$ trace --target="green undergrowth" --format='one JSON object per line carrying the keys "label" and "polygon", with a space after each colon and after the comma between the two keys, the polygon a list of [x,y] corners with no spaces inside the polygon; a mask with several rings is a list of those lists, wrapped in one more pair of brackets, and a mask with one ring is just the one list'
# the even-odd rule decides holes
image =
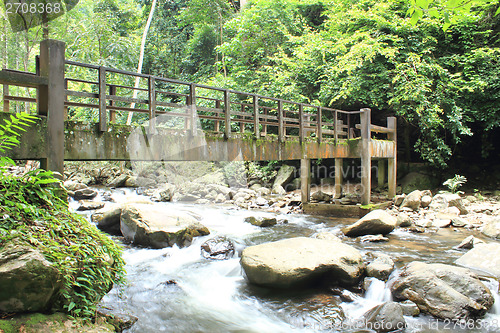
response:
{"label": "green undergrowth", "polygon": [[60,272],[62,286],[52,306],[52,311],[62,311],[77,317],[94,318],[97,303],[112,288],[113,284],[124,282],[124,263],[121,257],[121,248],[82,217],[69,211],[67,203],[60,197],[65,197],[52,172],[40,170],[32,171],[20,176],[15,176],[8,173],[5,165],[0,167],[0,249],[10,242],[27,244],[41,252]]}

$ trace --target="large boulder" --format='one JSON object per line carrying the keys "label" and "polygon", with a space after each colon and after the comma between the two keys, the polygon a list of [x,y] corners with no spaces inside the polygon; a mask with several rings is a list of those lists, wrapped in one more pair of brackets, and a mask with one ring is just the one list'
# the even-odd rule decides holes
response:
{"label": "large boulder", "polygon": [[132,204],[123,206],[120,218],[120,226],[123,236],[128,240],[136,244],[156,248],[162,248],[175,245],[180,247],[190,245],[194,237],[207,235],[210,233],[208,229],[197,221],[191,214],[172,207],[160,207],[150,204]]}
{"label": "large boulder", "polygon": [[483,272],[484,272],[497,278],[500,278],[500,243],[474,243],[473,248],[466,253],[456,261],[458,265],[466,267]]}
{"label": "large boulder", "polygon": [[431,189],[435,188],[439,185],[439,181],[435,178],[433,176],[420,173],[416,172],[411,172],[404,177],[401,182],[402,189],[403,193],[409,193],[415,190]]}
{"label": "large boulder", "polygon": [[419,308],[422,312],[428,313],[438,318],[451,320],[475,318],[482,316],[492,307],[494,300],[490,290],[479,280],[478,276],[468,269],[444,264],[428,264],[416,261],[405,266],[402,270],[400,275],[391,286],[391,290],[395,298],[400,300],[408,299],[416,303]]}
{"label": "large boulder", "polygon": [[396,228],[397,220],[386,212],[382,210],[374,210],[363,217],[355,223],[349,226],[342,229],[345,235],[351,237],[356,237],[364,235],[373,234],[373,235],[380,234],[385,235],[391,232]]}
{"label": "large boulder", "polygon": [[376,306],[367,312],[363,315],[367,328],[375,330],[377,332],[384,332],[401,331],[405,329],[407,325],[405,320],[403,316],[403,310],[400,304],[393,302],[387,302]]}
{"label": "large boulder", "polygon": [[412,209],[413,210],[417,210],[420,208],[422,195],[422,191],[418,190],[414,190],[405,197],[401,205],[401,208],[407,207]]}
{"label": "large boulder", "polygon": [[25,245],[11,243],[0,250],[0,312],[12,313],[25,312],[34,312],[47,310],[50,306],[54,295],[56,295],[61,286],[61,278],[58,270],[49,262],[45,258],[41,253],[34,249]]}
{"label": "large boulder", "polygon": [[490,222],[485,224],[481,230],[483,234],[489,237],[497,239],[500,239],[500,217],[497,217],[497,218]]}
{"label": "large boulder", "polygon": [[278,172],[274,182],[273,184],[273,188],[277,186],[285,187],[286,183],[287,184],[294,178],[296,170],[293,166],[290,166],[285,164],[281,166]]}
{"label": "large boulder", "polygon": [[358,282],[364,271],[364,265],[361,254],[354,248],[345,244],[326,240],[302,237],[297,237],[248,247],[244,249],[241,255],[241,264],[250,283],[269,287],[288,288],[293,286],[307,284],[319,278],[329,279],[330,282],[345,285],[352,285]]}

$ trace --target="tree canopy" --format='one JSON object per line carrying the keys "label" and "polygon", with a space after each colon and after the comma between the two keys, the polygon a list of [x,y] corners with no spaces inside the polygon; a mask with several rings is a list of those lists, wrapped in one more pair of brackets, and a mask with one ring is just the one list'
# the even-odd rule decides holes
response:
{"label": "tree canopy", "polygon": [[[221,86],[299,101],[350,110],[371,107],[374,121],[383,122],[386,116],[396,115],[400,120],[402,143],[411,159],[426,161],[436,166],[445,167],[453,157],[469,154],[479,159],[495,156],[495,142],[500,128],[500,25],[499,2],[488,0],[364,0],[360,1],[292,0],[253,0],[240,9],[240,2],[231,0],[160,0],[148,35],[143,72],[169,77]],[[73,11],[49,23],[50,37],[67,42],[67,58],[133,70],[137,67],[140,39],[151,5],[150,0],[82,0]],[[0,63],[5,67],[32,70],[30,61],[37,52],[37,44],[41,37],[39,29],[15,34],[9,31],[3,12],[0,43],[5,46],[0,54]]]}

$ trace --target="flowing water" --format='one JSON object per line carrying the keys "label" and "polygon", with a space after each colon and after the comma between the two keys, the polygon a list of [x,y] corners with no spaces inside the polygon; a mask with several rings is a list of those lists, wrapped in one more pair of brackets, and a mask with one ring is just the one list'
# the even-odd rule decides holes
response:
{"label": "flowing water", "polygon": [[[177,203],[154,203],[160,206],[175,206],[179,209],[192,211],[201,217],[201,222],[211,230],[211,235],[196,238],[189,247],[181,248],[150,249],[125,246],[124,257],[126,264],[128,284],[115,288],[102,300],[102,305],[118,312],[132,314],[140,319],[128,332],[315,332],[360,332],[364,331],[344,323],[359,320],[365,312],[374,306],[392,299],[386,282],[373,279],[368,290],[362,295],[354,296],[354,302],[347,303],[327,290],[315,289],[296,291],[277,291],[250,285],[245,281],[237,254],[231,259],[222,261],[208,260],[201,256],[200,245],[208,239],[221,235],[232,240],[238,254],[247,246],[296,236],[310,236],[318,232],[329,231],[341,236],[340,229],[355,220],[297,215],[277,216],[288,220],[288,224],[280,225],[269,228],[259,228],[243,221],[246,216],[273,215],[256,211],[237,210],[233,207],[192,205]],[[446,228],[434,233],[415,234],[402,230],[397,230],[390,234],[390,243],[362,243],[349,239],[343,241],[355,247],[364,254],[371,251],[380,251],[394,258],[398,267],[410,261],[418,260],[433,263],[452,264],[463,252],[453,248],[471,233],[463,229]],[[490,279],[487,284],[495,295],[495,305],[481,322],[476,322],[474,327],[469,323],[438,322],[427,316],[405,317],[409,326],[404,332],[500,332],[500,304],[498,300],[498,282]],[[113,191],[113,197],[116,202],[133,199],[136,194],[130,191]],[[76,208],[77,203],[72,202],[71,207]]]}

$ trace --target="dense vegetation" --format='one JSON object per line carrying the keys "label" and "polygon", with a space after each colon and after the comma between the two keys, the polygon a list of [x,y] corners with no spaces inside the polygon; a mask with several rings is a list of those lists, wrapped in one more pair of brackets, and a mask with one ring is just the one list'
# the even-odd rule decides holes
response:
{"label": "dense vegetation", "polygon": [[[171,0],[158,3],[147,37],[143,72],[204,83],[344,109],[372,108],[374,121],[382,124],[386,116],[395,115],[400,118],[399,131],[406,161],[423,160],[440,167],[448,165],[452,156],[456,160],[465,157],[492,161],[499,155],[494,143],[498,141],[500,122],[500,15],[495,16],[499,7],[499,2],[485,0],[445,2],[443,9],[435,1],[373,0],[354,1],[292,0],[255,0],[240,9],[240,2],[221,0]],[[142,33],[151,8],[151,1],[127,0],[82,1],[68,14],[50,23],[50,37],[67,41],[67,58],[136,71]],[[2,65],[12,68],[31,69],[41,29],[15,34],[9,33],[5,19],[1,41],[5,47],[0,59]]]}
{"label": "dense vegetation", "polygon": [[[121,257],[121,248],[83,217],[69,211],[66,199],[68,194],[59,186],[53,186],[59,182],[51,171],[35,170],[16,176],[8,169],[15,163],[3,156],[0,160],[0,249],[10,243],[28,245],[40,251],[60,272],[62,286],[53,305],[53,310],[66,312],[73,315],[88,318],[95,316],[97,304],[115,283],[123,282],[124,274],[124,263]],[[16,143],[20,132],[35,118],[23,113],[19,113],[4,124],[0,125],[0,155]]]}

